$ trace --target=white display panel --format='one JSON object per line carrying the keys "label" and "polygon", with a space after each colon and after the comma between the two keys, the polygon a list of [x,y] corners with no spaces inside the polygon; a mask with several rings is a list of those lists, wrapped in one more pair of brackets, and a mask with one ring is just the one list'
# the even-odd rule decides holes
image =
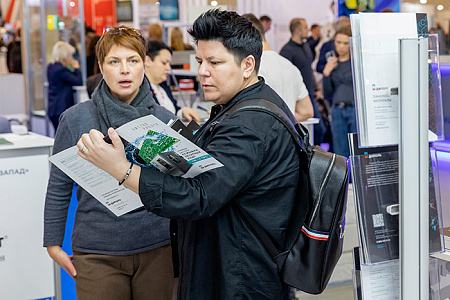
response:
{"label": "white display panel", "polygon": [[0,298],[20,300],[33,299],[55,299],[55,284],[53,262],[42,245],[44,202],[49,171],[48,155],[42,154],[16,157],[0,158],[0,281]]}

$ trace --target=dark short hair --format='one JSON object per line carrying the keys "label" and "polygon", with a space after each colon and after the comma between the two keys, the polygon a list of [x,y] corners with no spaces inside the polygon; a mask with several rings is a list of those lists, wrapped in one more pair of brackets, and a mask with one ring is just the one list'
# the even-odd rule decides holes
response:
{"label": "dark short hair", "polygon": [[306,22],[306,20],[302,18],[295,18],[291,20],[289,27],[291,34],[293,34],[294,33],[296,29],[300,28],[302,23],[305,22]]}
{"label": "dark short hair", "polygon": [[90,33],[96,33],[94,29],[91,27],[86,27],[85,30],[85,34]]}
{"label": "dark short hair", "polygon": [[270,17],[266,15],[262,15],[264,16],[261,16],[259,20],[262,22],[264,21],[268,21],[268,22],[272,21]]}
{"label": "dark short hair", "polygon": [[192,27],[187,31],[198,45],[198,41],[208,41],[213,40],[220,41],[228,51],[234,55],[237,64],[240,64],[245,57],[252,55],[255,59],[255,71],[258,72],[260,64],[262,52],[262,39],[261,35],[255,27],[246,19],[235,12],[218,9],[211,9],[199,16],[195,21]]}
{"label": "dark short hair", "polygon": [[159,41],[149,41],[148,44],[148,49],[146,53],[146,55],[150,57],[152,61],[154,60],[156,56],[158,56],[160,51],[164,49],[168,50],[172,55],[172,51],[173,52],[171,48],[163,42]]}
{"label": "dark short hair", "polygon": [[319,28],[321,27],[317,24],[313,24],[310,29],[311,30],[313,30],[319,27]]}

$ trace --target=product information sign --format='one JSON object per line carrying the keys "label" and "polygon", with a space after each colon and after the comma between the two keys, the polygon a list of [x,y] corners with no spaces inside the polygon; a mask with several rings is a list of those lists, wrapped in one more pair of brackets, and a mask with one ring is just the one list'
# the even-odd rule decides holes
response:
{"label": "product information sign", "polygon": [[31,299],[54,299],[55,293],[54,265],[46,250],[42,245],[44,202],[49,171],[48,155],[39,155],[0,158],[0,287],[0,299],[26,300]]}

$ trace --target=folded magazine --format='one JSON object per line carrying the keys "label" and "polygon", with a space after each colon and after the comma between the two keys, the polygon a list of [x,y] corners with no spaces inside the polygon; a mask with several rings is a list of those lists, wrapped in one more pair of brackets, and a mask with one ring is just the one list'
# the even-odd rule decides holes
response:
{"label": "folded magazine", "polygon": [[[152,115],[148,115],[125,124],[116,129],[124,144],[127,159],[139,166],[153,168],[165,173],[186,178],[192,178],[207,171],[223,166],[221,163],[189,140],[193,135],[198,127],[191,124],[184,127],[177,122],[172,122],[176,131]],[[119,186],[115,179],[107,173],[77,155],[78,146],[73,146],[50,157],[49,160],[87,191],[114,214],[120,216],[142,206],[139,196],[123,186]]]}

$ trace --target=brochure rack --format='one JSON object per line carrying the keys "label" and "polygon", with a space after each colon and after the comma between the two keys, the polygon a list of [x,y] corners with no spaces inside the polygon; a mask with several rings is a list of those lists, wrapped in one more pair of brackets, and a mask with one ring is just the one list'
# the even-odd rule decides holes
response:
{"label": "brochure rack", "polygon": [[[361,255],[360,260],[362,264],[369,265],[399,259],[400,250],[399,245],[399,163],[399,154],[397,146],[390,146],[371,148],[359,148],[357,142],[357,133],[349,134],[351,167],[355,197],[355,204]],[[436,152],[432,147],[429,157],[431,163],[429,173],[429,213],[428,222],[430,254],[441,252],[443,248],[443,237],[440,226],[442,218],[440,207],[439,187]]]}
{"label": "brochure rack", "polygon": [[[359,299],[439,299],[439,277],[436,259],[430,260],[430,253],[442,252],[444,247],[440,214],[440,198],[434,151],[430,152],[429,143],[443,138],[442,100],[440,86],[438,47],[436,37],[427,35],[427,19],[423,14],[360,14],[351,18],[353,35],[352,42],[352,58],[359,140],[354,134],[349,136],[355,204],[359,232],[360,248],[354,252],[355,263],[354,276],[355,296]],[[375,281],[379,283],[384,281],[384,285],[376,285]],[[430,287],[430,282],[438,284]]]}

